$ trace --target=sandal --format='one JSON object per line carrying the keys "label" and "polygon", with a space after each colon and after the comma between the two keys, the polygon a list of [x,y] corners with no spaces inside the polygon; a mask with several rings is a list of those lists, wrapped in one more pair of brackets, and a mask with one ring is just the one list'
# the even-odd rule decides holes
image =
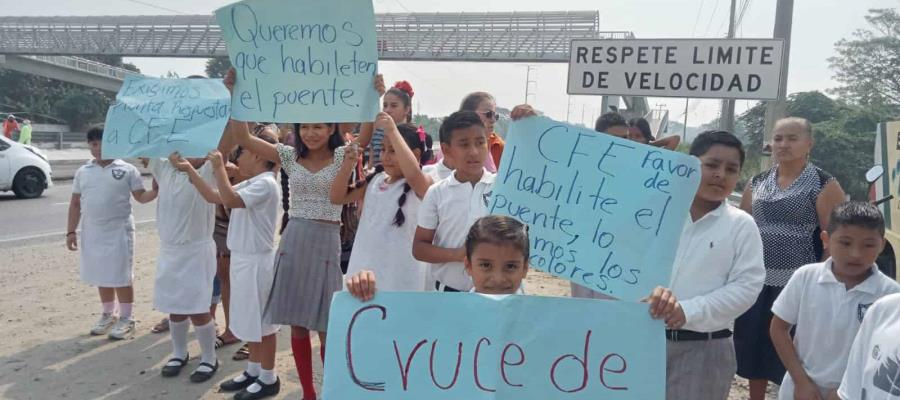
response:
{"label": "sandal", "polygon": [[[187,364],[190,357],[188,353],[184,359],[173,358],[167,361],[167,363],[162,369],[161,373],[163,377],[173,377],[178,376],[185,365]],[[174,363],[176,365],[168,365]]]}
{"label": "sandal", "polygon": [[250,354],[249,353],[249,344],[245,343],[241,348],[236,351],[232,358],[236,361],[240,361],[248,359]]}
{"label": "sandal", "polygon": [[156,334],[163,333],[169,331],[169,322],[168,318],[164,318],[158,323],[152,327],[151,332]]}
{"label": "sandal", "polygon": [[[198,367],[190,376],[190,381],[194,383],[200,383],[205,382],[212,378],[216,372],[219,364],[217,359],[214,366],[210,364],[205,362],[201,362]],[[201,367],[206,367],[210,369],[210,371],[200,371],[199,368]]]}
{"label": "sandal", "polygon": [[224,335],[218,335],[216,338],[215,345],[215,349],[219,349],[226,346],[233,344],[239,343],[240,341],[238,338],[234,337],[231,341],[227,341],[224,339]]}

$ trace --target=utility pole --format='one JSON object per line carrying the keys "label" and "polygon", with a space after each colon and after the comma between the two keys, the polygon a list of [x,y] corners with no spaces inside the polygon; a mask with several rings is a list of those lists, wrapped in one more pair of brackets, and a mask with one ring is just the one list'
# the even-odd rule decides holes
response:
{"label": "utility pole", "polygon": [[[734,133],[734,124],[735,102],[733,99],[723,99],[720,118],[720,129]],[[735,36],[735,24],[736,4],[737,0],[731,0],[730,14],[728,38],[732,40]]]}
{"label": "utility pole", "polygon": [[532,83],[536,84],[538,82],[531,80],[530,75],[532,71],[535,67],[531,65],[527,65],[525,93],[525,99],[524,104],[528,104],[529,95],[530,96],[534,94],[530,93],[530,88]]}
{"label": "utility pole", "polygon": [[572,103],[572,99],[571,95],[569,96],[568,97],[567,108],[566,121],[567,123],[570,122],[570,116]]}
{"label": "utility pole", "polygon": [[[773,38],[784,40],[783,51],[783,56],[781,70],[781,79],[778,93],[777,100],[768,102],[765,116],[764,139],[763,146],[767,143],[771,142],[773,128],[776,121],[786,116],[786,94],[789,65],[791,36],[792,28],[793,0],[777,0],[775,22],[773,34]],[[767,170],[770,166],[771,160],[768,156],[761,159],[761,170]]]}
{"label": "utility pole", "polygon": [[682,139],[682,143],[686,143],[686,134],[687,130],[688,114],[689,98],[686,98],[684,117],[683,132]]}
{"label": "utility pole", "polygon": [[585,125],[584,119],[585,117],[586,106],[587,105],[583,104],[582,111],[582,115],[581,119],[582,125]]}

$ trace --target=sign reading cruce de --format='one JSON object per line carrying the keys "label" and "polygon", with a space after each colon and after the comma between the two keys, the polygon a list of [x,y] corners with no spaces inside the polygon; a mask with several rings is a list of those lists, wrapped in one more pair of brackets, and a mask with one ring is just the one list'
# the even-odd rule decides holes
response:
{"label": "sign reading cruce de", "polygon": [[655,286],[667,286],[681,233],[700,180],[700,163],[695,157],[642,144],[540,117],[532,117],[512,123],[488,208],[490,213],[508,215],[528,224],[531,247],[529,262],[531,266],[596,291],[625,300],[638,300],[648,295]]}
{"label": "sign reading cruce de", "polygon": [[377,73],[377,54],[374,12],[371,0],[245,0],[216,10],[216,17],[227,45],[230,59],[236,71],[236,80],[232,105],[235,118],[244,121],[298,122],[355,122],[373,120],[379,109],[379,97],[374,87],[374,78]]}
{"label": "sign reading cruce de", "polygon": [[379,293],[371,302],[361,303],[346,292],[338,292],[333,298],[329,323],[329,343],[325,365],[324,398],[332,400],[387,399],[469,400],[490,399],[504,400],[591,399],[645,400],[665,398],[665,347],[662,322],[650,318],[647,305],[640,303],[529,296],[486,296],[468,293]]}
{"label": "sign reading cruce de", "polygon": [[610,39],[582,40],[572,40],[569,66],[568,93],[576,95],[614,95],[668,97],[751,99],[772,100],[777,98],[782,69],[783,43],[782,39]]}

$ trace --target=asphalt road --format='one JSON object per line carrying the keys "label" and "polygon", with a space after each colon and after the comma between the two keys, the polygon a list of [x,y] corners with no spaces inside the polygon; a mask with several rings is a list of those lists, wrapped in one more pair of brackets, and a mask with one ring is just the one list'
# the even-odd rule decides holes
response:
{"label": "asphalt road", "polygon": [[[0,192],[0,246],[7,246],[19,243],[45,240],[57,235],[61,238],[65,235],[68,207],[71,194],[72,181],[58,181],[39,198],[29,200],[17,199],[12,192]],[[133,201],[135,221],[139,225],[155,221],[156,213],[156,203],[140,204]],[[149,189],[151,185],[150,179],[145,177],[144,181],[145,187]]]}

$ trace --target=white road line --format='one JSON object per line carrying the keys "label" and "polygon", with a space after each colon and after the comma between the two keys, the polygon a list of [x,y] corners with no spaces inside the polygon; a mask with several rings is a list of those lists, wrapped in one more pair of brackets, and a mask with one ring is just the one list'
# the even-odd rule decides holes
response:
{"label": "white road line", "polygon": [[[19,236],[7,239],[0,239],[0,244],[12,242],[23,241],[44,238],[48,237],[57,236],[63,237],[63,235],[67,232],[63,231],[56,231],[58,232],[53,232],[31,235],[23,236]],[[147,219],[149,220],[136,221],[135,224],[138,225],[153,222],[156,220],[154,219]]]}
{"label": "white road line", "polygon": [[70,203],[68,202],[61,202],[57,203],[53,203],[52,205],[67,205]]}

